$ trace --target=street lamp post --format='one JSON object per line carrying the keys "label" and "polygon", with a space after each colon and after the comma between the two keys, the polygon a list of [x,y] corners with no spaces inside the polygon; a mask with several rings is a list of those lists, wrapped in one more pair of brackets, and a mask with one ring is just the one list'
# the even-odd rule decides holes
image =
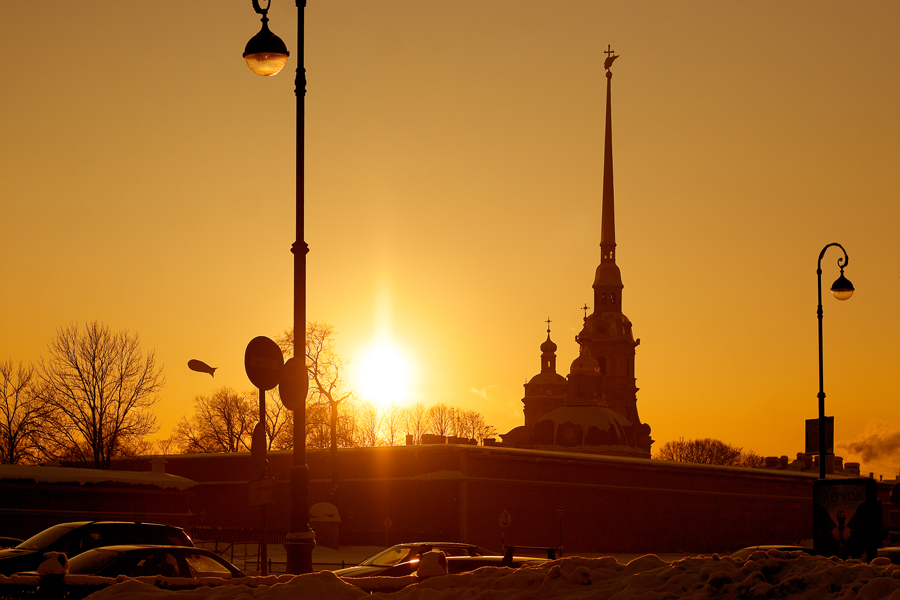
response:
{"label": "street lamp post", "polygon": [[[297,26],[297,66],[295,82],[296,108],[296,238],[291,250],[294,256],[294,355],[299,358],[300,377],[305,376],[306,320],[306,255],[310,249],[304,240],[304,194],[305,90],[304,45],[304,18],[305,0],[296,0],[298,17]],[[287,557],[286,573],[296,574],[312,572],[312,553],[315,546],[315,536],[309,525],[307,502],[309,485],[309,474],[305,453],[306,434],[305,385],[291,407],[294,415],[293,444],[293,462],[290,474],[290,529],[285,542]],[[283,41],[269,30],[267,14],[270,0],[263,9],[258,0],[251,0],[255,11],[262,16],[262,29],[248,42],[243,55],[248,65],[255,73],[265,76],[276,75],[286,63],[289,53]]]}
{"label": "street lamp post", "polygon": [[822,259],[827,249],[832,246],[837,246],[845,255],[837,261],[841,273],[839,277],[832,285],[830,291],[835,298],[842,301],[850,298],[854,291],[852,283],[844,277],[843,272],[849,261],[846,251],[839,243],[830,243],[823,248],[818,257],[817,275],[818,283],[818,306],[817,310],[818,324],[818,359],[819,381],[818,404],[819,413],[818,428],[820,479],[825,479],[826,473],[825,456],[826,452],[825,431],[825,397],[823,379],[823,326],[822,287],[821,278],[822,272],[821,265]]}

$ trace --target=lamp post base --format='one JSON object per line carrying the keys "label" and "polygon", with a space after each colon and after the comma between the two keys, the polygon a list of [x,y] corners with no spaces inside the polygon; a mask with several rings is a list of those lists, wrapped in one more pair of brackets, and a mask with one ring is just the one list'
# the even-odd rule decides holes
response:
{"label": "lamp post base", "polygon": [[286,572],[289,574],[303,574],[312,572],[312,557],[313,551],[316,545],[315,538],[315,533],[311,530],[304,532],[292,532],[287,534],[284,545],[286,553]]}

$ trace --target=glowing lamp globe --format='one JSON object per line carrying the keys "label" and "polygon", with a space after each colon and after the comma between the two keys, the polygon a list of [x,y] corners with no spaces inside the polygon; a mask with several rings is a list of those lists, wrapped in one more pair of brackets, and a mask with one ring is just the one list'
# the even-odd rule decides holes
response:
{"label": "glowing lamp globe", "polygon": [[253,72],[263,76],[271,76],[277,74],[285,65],[289,56],[285,43],[276,35],[269,30],[265,19],[260,31],[248,41],[243,56],[249,67]]}
{"label": "glowing lamp globe", "polygon": [[831,287],[831,292],[835,298],[842,301],[850,298],[854,292],[854,288],[851,282],[843,276],[843,272],[840,277],[835,281]]}

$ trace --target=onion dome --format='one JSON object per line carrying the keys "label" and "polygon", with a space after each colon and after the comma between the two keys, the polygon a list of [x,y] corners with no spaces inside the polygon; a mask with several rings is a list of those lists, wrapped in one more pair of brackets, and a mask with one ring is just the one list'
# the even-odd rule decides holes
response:
{"label": "onion dome", "polygon": [[550,354],[555,353],[558,347],[550,338],[549,331],[548,333],[547,340],[541,344],[540,348],[543,354]]}

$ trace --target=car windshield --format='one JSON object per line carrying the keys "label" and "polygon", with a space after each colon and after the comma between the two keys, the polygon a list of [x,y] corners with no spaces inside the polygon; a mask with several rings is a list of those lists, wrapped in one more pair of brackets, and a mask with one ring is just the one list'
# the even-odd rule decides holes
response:
{"label": "car windshield", "polygon": [[404,546],[394,546],[372,556],[359,563],[366,566],[392,566],[408,560],[410,556],[414,551],[412,548]]}
{"label": "car windshield", "polygon": [[226,566],[209,556],[198,552],[194,553],[186,553],[185,558],[194,577],[219,577],[229,579],[232,577],[232,573]]}
{"label": "car windshield", "polygon": [[18,548],[32,550],[40,550],[47,547],[77,527],[77,525],[57,525],[46,529],[16,546]]}
{"label": "car windshield", "polygon": [[69,573],[76,574],[94,574],[123,554],[117,551],[100,548],[100,549],[89,550],[78,555],[69,560]]}

